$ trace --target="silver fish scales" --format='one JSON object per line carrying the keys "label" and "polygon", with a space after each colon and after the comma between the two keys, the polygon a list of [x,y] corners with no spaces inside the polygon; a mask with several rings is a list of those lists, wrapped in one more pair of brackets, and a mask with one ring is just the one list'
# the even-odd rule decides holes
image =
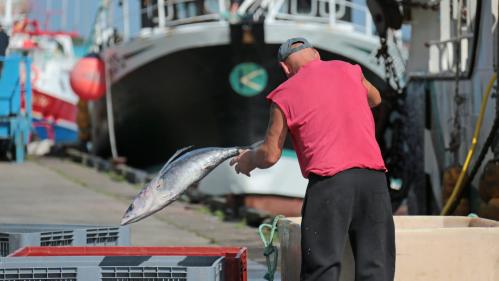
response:
{"label": "silver fish scales", "polygon": [[178,157],[177,156],[191,147],[187,147],[179,150],[172,156],[158,173],[136,196],[122,218],[121,225],[125,225],[139,221],[161,210],[176,200],[190,186],[198,182],[224,161],[240,154],[241,148],[237,147],[226,148],[214,147],[196,149],[188,152]]}

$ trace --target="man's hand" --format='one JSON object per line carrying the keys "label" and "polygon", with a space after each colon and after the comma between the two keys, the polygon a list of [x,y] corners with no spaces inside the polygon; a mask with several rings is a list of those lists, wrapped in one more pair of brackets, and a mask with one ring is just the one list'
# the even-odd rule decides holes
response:
{"label": "man's hand", "polygon": [[233,158],[230,162],[231,166],[235,165],[235,170],[237,174],[242,173],[249,177],[250,177],[250,172],[256,168],[256,164],[254,163],[253,156],[253,152],[250,150],[242,150],[239,155]]}

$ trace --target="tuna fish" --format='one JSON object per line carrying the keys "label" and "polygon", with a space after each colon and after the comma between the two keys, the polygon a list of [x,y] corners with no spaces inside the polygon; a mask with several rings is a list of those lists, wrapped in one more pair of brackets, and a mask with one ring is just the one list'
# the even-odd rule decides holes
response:
{"label": "tuna fish", "polygon": [[[192,147],[187,147],[177,151],[167,162],[154,178],[146,185],[134,199],[122,218],[121,225],[125,225],[139,221],[161,210],[173,202],[186,191],[188,187],[198,182],[211,172],[215,168],[224,161],[240,154],[242,147],[221,148],[217,147],[203,148],[193,150],[183,154],[182,153]],[[262,142],[254,144],[250,148],[255,147]]]}

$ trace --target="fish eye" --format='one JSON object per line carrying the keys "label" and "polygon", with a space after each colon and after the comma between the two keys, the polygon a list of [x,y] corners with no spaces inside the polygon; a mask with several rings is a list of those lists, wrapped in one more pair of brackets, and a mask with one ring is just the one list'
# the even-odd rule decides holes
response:
{"label": "fish eye", "polygon": [[129,212],[133,210],[134,208],[134,204],[131,204],[127,210],[127,212]]}

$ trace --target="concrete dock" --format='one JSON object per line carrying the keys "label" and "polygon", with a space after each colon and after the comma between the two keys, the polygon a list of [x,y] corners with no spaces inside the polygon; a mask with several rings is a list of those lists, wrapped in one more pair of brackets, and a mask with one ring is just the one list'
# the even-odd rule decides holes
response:
{"label": "concrete dock", "polygon": [[[97,224],[118,225],[124,212],[141,187],[121,181],[117,181],[109,175],[64,159],[54,158],[35,158],[21,165],[0,161],[0,223]],[[249,271],[249,280],[262,280],[265,272],[262,244],[258,237],[256,228],[251,228],[240,222],[225,222],[207,212],[207,208],[201,205],[176,202],[153,216],[131,225],[132,246],[173,246],[177,245],[194,246],[208,245],[243,246],[248,248],[250,261]]]}

